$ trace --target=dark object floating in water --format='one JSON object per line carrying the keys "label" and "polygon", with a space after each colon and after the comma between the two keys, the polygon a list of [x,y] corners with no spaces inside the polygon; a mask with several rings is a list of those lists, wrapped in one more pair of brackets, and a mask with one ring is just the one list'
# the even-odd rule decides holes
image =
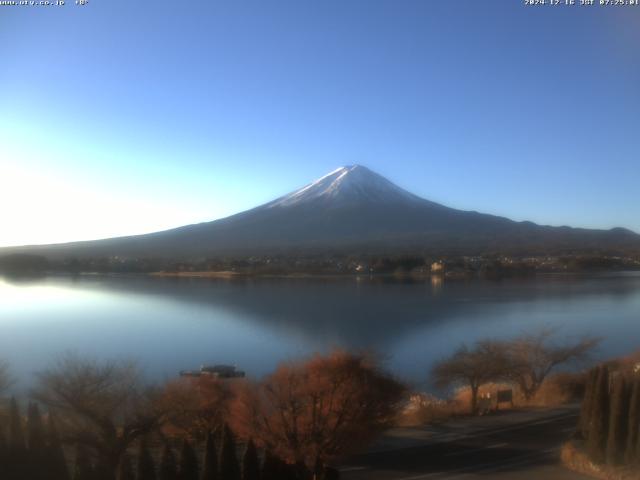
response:
{"label": "dark object floating in water", "polygon": [[198,377],[207,376],[224,379],[231,378],[241,378],[245,377],[245,372],[236,369],[236,367],[231,365],[202,365],[198,371],[185,371],[187,370],[180,371],[180,376],[187,377]]}

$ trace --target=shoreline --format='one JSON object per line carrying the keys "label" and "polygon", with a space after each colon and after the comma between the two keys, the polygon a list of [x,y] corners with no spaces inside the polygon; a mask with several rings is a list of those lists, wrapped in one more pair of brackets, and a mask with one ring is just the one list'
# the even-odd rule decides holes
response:
{"label": "shoreline", "polygon": [[335,273],[307,273],[303,272],[283,273],[258,273],[254,272],[218,271],[148,272],[140,275],[161,278],[282,278],[299,278],[303,279],[312,278],[389,278],[446,281],[461,281],[478,279],[485,280],[507,280],[530,279],[552,276],[582,276],[624,274],[640,274],[640,270],[628,270],[573,271],[541,272],[525,275],[512,275],[493,278],[476,275],[460,274],[445,275],[426,273]]}
{"label": "shoreline", "polygon": [[392,279],[400,281],[430,281],[438,284],[442,282],[497,281],[521,281],[545,278],[609,276],[633,276],[640,275],[640,270],[634,269],[627,269],[621,270],[613,269],[611,270],[581,271],[543,271],[525,275],[513,275],[498,277],[485,277],[477,275],[456,274],[448,275],[425,273],[356,273],[352,272],[344,273],[312,273],[306,272],[278,273],[243,272],[227,270],[222,271],[142,272],[69,272],[51,271],[34,274],[13,275],[0,272],[0,278],[28,280],[50,277],[140,277],[164,279],[314,279]]}

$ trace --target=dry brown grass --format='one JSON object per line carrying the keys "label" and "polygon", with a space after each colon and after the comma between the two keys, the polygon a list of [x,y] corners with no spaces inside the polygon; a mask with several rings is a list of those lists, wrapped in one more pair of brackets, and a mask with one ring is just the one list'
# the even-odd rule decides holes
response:
{"label": "dry brown grass", "polygon": [[575,402],[579,402],[583,398],[586,380],[586,375],[583,373],[559,373],[549,377],[543,384],[535,397],[528,402],[523,401],[524,405],[528,406],[553,407]]}
{"label": "dry brown grass", "polygon": [[[583,373],[570,374],[565,372],[549,376],[533,399],[526,400],[520,392],[518,388],[506,383],[489,383],[482,386],[479,391],[480,398],[489,394],[495,399],[498,390],[512,389],[514,394],[513,405],[506,403],[502,403],[498,406],[501,411],[527,407],[555,407],[578,401],[582,398],[586,377]],[[466,415],[470,414],[471,393],[469,387],[461,387],[456,391],[451,399],[441,399],[434,396],[422,393],[418,393],[412,396],[408,404],[398,417],[397,424],[401,426],[415,426],[429,424],[442,423],[453,417]],[[492,409],[496,408],[494,403]]]}
{"label": "dry brown grass", "polygon": [[463,415],[467,413],[465,406],[453,400],[445,400],[426,394],[416,394],[410,397],[409,403],[400,414],[397,421],[397,426],[420,426],[430,424],[436,424],[445,422],[455,416]]}
{"label": "dry brown grass", "polygon": [[640,480],[640,470],[636,467],[613,467],[605,465],[594,464],[583,451],[579,444],[572,442],[568,442],[561,448],[561,461],[568,469],[590,476],[604,480]]}
{"label": "dry brown grass", "polygon": [[[518,387],[507,383],[491,383],[483,385],[480,389],[479,396],[490,394],[494,399],[498,390],[513,389],[513,407],[554,407],[581,400],[583,394],[586,378],[583,373],[558,373],[547,378],[533,398],[528,400],[524,398]],[[464,405],[469,405],[471,396],[469,388],[461,388],[456,392],[455,400]],[[506,410],[512,408],[508,403],[502,403],[498,406],[500,410]]]}
{"label": "dry brown grass", "polygon": [[640,372],[640,350],[628,355],[604,363],[612,369],[630,373],[633,372]]}

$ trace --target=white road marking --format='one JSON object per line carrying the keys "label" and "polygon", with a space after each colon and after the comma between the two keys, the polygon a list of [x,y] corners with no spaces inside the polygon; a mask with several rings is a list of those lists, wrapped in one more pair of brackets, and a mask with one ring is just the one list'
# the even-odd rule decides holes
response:
{"label": "white road marking", "polygon": [[370,467],[364,466],[352,466],[350,467],[345,467],[338,469],[342,472],[347,472],[365,470],[370,469]]}

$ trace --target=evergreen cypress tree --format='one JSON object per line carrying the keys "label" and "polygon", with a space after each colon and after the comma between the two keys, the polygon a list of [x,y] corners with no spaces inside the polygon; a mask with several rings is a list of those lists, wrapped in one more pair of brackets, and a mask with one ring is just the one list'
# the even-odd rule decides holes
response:
{"label": "evergreen cypress tree", "polygon": [[634,460],[631,463],[631,465],[640,465],[640,434],[639,432],[636,446],[636,451]]}
{"label": "evergreen cypress tree", "polygon": [[76,446],[76,454],[73,478],[73,480],[94,480],[94,470],[89,457],[87,450],[81,445]]}
{"label": "evergreen cypress tree", "polygon": [[178,469],[176,459],[172,449],[168,443],[166,443],[163,450],[160,462],[159,472],[158,476],[159,480],[179,480]]}
{"label": "evergreen cypress tree", "polygon": [[316,457],[316,460],[313,467],[312,474],[314,479],[322,479],[324,475],[324,471],[325,467],[324,464],[319,457]]}
{"label": "evergreen cypress tree", "polygon": [[5,437],[3,426],[5,426],[0,423],[0,471],[7,472],[8,468],[8,446]]}
{"label": "evergreen cypress tree", "polygon": [[609,410],[609,372],[608,367],[602,366],[599,371],[593,398],[592,411],[587,442],[587,451],[592,461],[599,463],[603,463],[605,459],[605,452],[607,441]]}
{"label": "evergreen cypress tree", "polygon": [[588,373],[585,388],[584,396],[581,408],[579,424],[579,430],[583,439],[586,439],[588,435],[590,418],[592,414],[592,408],[595,388],[599,371],[599,367],[591,369]]}
{"label": "evergreen cypress tree", "polygon": [[180,460],[180,480],[199,480],[198,460],[194,450],[189,441],[185,438],[182,445]]}
{"label": "evergreen cypress tree", "polygon": [[242,480],[259,480],[260,476],[260,467],[258,455],[257,450],[254,443],[252,439],[249,439],[243,456],[242,463]]}
{"label": "evergreen cypress tree", "polygon": [[235,439],[233,434],[229,427],[226,424],[223,431],[223,436],[220,459],[220,476],[221,480],[241,480],[240,469],[236,451]]}
{"label": "evergreen cypress tree", "polygon": [[154,462],[152,457],[147,447],[147,442],[142,438],[139,445],[138,461],[137,470],[137,480],[156,480],[156,472]]}
{"label": "evergreen cypress tree", "polygon": [[10,408],[9,438],[9,450],[12,455],[18,454],[22,455],[26,451],[25,444],[25,439],[19,407],[15,398],[12,398]]}
{"label": "evergreen cypress tree", "polygon": [[94,480],[116,480],[118,469],[120,462],[118,462],[118,465],[115,469],[109,465],[106,461],[102,459],[98,459],[94,467]]}
{"label": "evergreen cypress tree", "polygon": [[290,474],[292,479],[295,480],[299,478],[302,479],[313,478],[313,471],[311,471],[303,461],[299,461],[295,463],[297,464],[289,465]]}
{"label": "evergreen cypress tree", "polygon": [[278,459],[272,454],[270,450],[266,450],[262,466],[261,476],[261,480],[280,480],[279,476],[278,465],[279,467]]}
{"label": "evergreen cypress tree", "polygon": [[337,469],[330,467],[325,467],[324,470],[323,477],[322,475],[322,480],[339,480],[340,476],[339,472]]}
{"label": "evergreen cypress tree", "polygon": [[28,426],[27,430],[28,436],[28,447],[31,452],[37,451],[42,452],[45,450],[46,444],[44,428],[38,405],[35,403],[30,403],[28,407]]}
{"label": "evergreen cypress tree", "polygon": [[611,402],[607,443],[606,456],[606,462],[611,465],[619,465],[623,462],[627,438],[629,398],[626,380],[620,375],[615,381],[611,397]]}
{"label": "evergreen cypress tree", "polygon": [[9,433],[7,453],[6,477],[9,479],[20,479],[31,476],[31,469],[28,460],[24,432],[19,407],[15,398],[12,398],[10,406],[9,429]]}
{"label": "evergreen cypress tree", "polygon": [[29,403],[27,413],[27,439],[30,476],[32,480],[49,479],[50,468],[47,464],[48,459],[44,427],[37,403]]}
{"label": "evergreen cypress tree", "polygon": [[49,470],[49,480],[69,480],[70,477],[66,459],[52,413],[50,411],[48,420],[47,439],[47,463]]}
{"label": "evergreen cypress tree", "polygon": [[277,460],[278,480],[296,480],[296,475],[295,466],[288,463],[278,457]]}
{"label": "evergreen cypress tree", "polygon": [[632,390],[630,399],[628,425],[627,438],[624,460],[627,465],[634,463],[636,452],[636,446],[640,441],[640,378],[636,378],[632,386]]}
{"label": "evergreen cypress tree", "polygon": [[208,432],[206,440],[204,458],[201,480],[219,480],[218,467],[218,461],[217,457],[218,455],[213,434]]}
{"label": "evergreen cypress tree", "polygon": [[125,453],[122,456],[119,463],[117,471],[117,477],[116,475],[117,480],[135,480],[135,475],[131,461],[129,455]]}

